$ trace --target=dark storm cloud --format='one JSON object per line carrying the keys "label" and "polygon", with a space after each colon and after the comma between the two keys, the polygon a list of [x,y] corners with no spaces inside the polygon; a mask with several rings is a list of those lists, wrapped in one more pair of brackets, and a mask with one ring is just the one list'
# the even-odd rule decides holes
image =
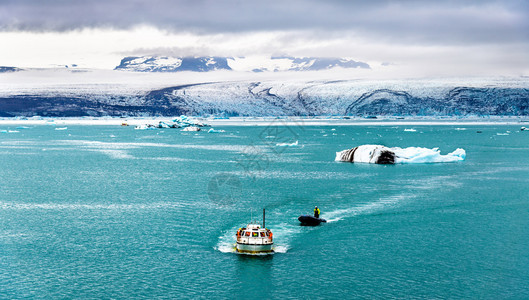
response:
{"label": "dark storm cloud", "polygon": [[350,31],[388,41],[395,41],[429,43],[471,43],[526,42],[529,37],[529,1],[518,0],[504,1],[485,0],[481,1],[448,0],[440,1],[391,1],[387,0],[355,1],[328,0],[324,1],[302,0],[229,0],[225,1],[213,0],[91,0],[0,0],[0,30],[58,31],[89,27],[129,28],[139,24],[146,24],[170,31],[189,31],[201,33],[283,30],[313,30],[338,33],[344,31]]}

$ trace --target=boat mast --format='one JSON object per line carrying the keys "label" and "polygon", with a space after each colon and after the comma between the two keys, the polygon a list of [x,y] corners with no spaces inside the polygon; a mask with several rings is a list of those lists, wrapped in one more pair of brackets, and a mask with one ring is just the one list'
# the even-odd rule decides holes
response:
{"label": "boat mast", "polygon": [[265,228],[265,210],[263,207],[263,228]]}

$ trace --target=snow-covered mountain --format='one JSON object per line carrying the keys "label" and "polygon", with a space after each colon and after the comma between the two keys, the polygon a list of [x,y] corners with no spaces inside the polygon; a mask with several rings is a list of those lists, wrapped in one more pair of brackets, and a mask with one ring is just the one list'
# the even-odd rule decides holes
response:
{"label": "snow-covered mountain", "polygon": [[126,57],[122,59],[120,65],[115,68],[115,70],[123,70],[141,72],[172,72],[185,71],[204,72],[220,70],[231,70],[227,62],[227,58],[221,57],[182,57],[178,58],[172,57],[150,56],[144,56],[140,57]]}
{"label": "snow-covered mountain", "polygon": [[221,70],[227,70],[261,72],[296,71],[313,71],[326,70],[334,68],[360,68],[369,69],[370,67],[367,63],[355,61],[351,59],[339,58],[307,57],[298,58],[288,56],[268,57],[240,57],[236,58],[226,57],[177,57],[155,56],[142,56],[140,57],[129,57],[123,58],[120,64],[114,70],[123,70],[141,72],[169,72],[188,71],[203,72]]}
{"label": "snow-covered mountain", "polygon": [[228,60],[234,70],[260,72],[273,71],[271,72],[286,71],[314,71],[327,70],[335,68],[341,68],[345,69],[356,68],[360,68],[369,69],[370,67],[367,63],[355,61],[351,59],[341,58],[311,57],[305,57],[278,56],[267,59],[239,58]]}

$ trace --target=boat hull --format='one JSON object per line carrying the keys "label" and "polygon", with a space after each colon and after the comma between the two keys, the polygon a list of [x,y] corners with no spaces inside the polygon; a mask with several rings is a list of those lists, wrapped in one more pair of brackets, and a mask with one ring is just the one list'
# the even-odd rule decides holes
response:
{"label": "boat hull", "polygon": [[316,218],[312,216],[307,215],[303,215],[298,218],[298,219],[301,223],[302,226],[317,226],[321,224],[323,222],[328,222],[324,219],[320,218]]}
{"label": "boat hull", "polygon": [[249,244],[237,243],[236,246],[236,251],[240,253],[254,254],[269,253],[273,253],[272,247],[274,243],[270,244]]}

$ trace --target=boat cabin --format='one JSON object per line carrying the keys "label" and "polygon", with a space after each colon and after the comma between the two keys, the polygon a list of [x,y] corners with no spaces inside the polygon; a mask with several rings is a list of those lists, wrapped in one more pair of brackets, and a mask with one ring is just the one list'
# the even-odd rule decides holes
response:
{"label": "boat cabin", "polygon": [[237,243],[246,244],[257,244],[255,245],[264,244],[273,244],[273,234],[269,229],[263,228],[258,224],[249,224],[247,227],[239,229],[236,234],[237,238]]}

